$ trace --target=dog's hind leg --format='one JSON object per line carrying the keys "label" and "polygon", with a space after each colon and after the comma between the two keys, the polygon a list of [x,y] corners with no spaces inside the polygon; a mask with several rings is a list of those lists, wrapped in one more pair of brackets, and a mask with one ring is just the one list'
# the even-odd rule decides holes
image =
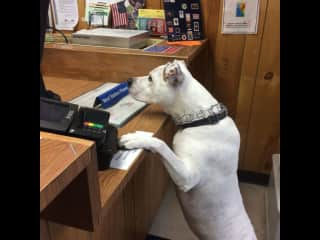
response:
{"label": "dog's hind leg", "polygon": [[189,191],[191,189],[200,182],[200,175],[196,168],[192,168],[186,164],[188,163],[181,159],[169,148],[165,142],[160,139],[154,137],[148,136],[143,135],[138,133],[130,133],[122,136],[119,142],[120,146],[123,146],[128,149],[141,148],[147,149],[153,152],[155,152],[161,155],[165,166],[170,176],[179,189],[185,192]]}

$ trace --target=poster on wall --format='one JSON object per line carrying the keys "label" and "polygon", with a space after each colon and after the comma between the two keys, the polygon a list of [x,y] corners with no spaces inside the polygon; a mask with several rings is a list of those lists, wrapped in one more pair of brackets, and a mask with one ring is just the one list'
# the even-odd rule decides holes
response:
{"label": "poster on wall", "polygon": [[78,4],[77,0],[51,0],[51,5],[53,13],[53,18],[54,24],[56,29],[61,30],[74,30],[75,26],[77,25],[79,16],[78,15]]}
{"label": "poster on wall", "polygon": [[222,29],[222,34],[257,34],[258,21],[259,17],[259,0],[224,0],[223,5]]}

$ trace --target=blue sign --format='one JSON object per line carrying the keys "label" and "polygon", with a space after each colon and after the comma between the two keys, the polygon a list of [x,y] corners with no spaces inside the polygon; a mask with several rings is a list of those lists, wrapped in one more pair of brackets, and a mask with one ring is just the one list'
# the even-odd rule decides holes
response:
{"label": "blue sign", "polygon": [[98,105],[102,105],[99,107],[103,108],[107,108],[112,106],[115,104],[124,97],[129,94],[128,86],[127,82],[125,82],[118,84],[118,85],[102,94],[96,97],[94,104],[94,107]]}

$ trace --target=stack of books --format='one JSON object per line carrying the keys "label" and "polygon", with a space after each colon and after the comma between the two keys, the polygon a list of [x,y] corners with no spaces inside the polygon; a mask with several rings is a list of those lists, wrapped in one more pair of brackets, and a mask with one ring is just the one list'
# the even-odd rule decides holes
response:
{"label": "stack of books", "polygon": [[148,42],[149,32],[144,30],[117,29],[103,28],[98,28],[94,29],[84,29],[76,32],[72,34],[72,43],[86,45],[107,46],[111,47],[128,48],[142,48],[147,46]]}

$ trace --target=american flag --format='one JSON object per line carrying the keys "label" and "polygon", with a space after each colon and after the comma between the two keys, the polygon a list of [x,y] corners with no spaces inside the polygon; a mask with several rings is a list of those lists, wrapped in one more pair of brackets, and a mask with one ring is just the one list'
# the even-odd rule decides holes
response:
{"label": "american flag", "polygon": [[124,1],[119,1],[121,2],[118,2],[111,4],[112,18],[113,18],[112,23],[113,21],[113,27],[118,27],[127,26],[128,24],[128,18],[125,5],[124,6]]}

